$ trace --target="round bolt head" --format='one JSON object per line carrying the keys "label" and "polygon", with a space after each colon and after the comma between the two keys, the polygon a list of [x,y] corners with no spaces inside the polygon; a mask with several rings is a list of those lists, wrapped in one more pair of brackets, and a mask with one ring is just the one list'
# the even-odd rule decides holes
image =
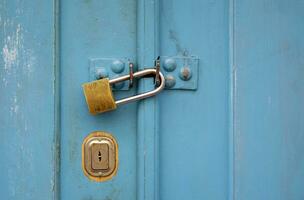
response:
{"label": "round bolt head", "polygon": [[95,77],[98,81],[98,79],[107,78],[108,76],[108,71],[105,69],[107,68],[101,67],[97,68],[96,67],[95,73]]}
{"label": "round bolt head", "polygon": [[[113,88],[117,90],[119,90],[123,88],[125,84],[125,82],[120,82],[113,84]],[[116,76],[113,77],[115,78],[120,77],[118,76],[120,75],[116,75]]]}
{"label": "round bolt head", "polygon": [[180,71],[179,76],[182,80],[186,81],[190,79],[191,79],[192,75],[191,69],[187,66],[184,66]]}
{"label": "round bolt head", "polygon": [[171,72],[175,70],[176,68],[176,63],[174,59],[170,58],[169,58],[165,60],[164,63],[164,69],[169,72]]}
{"label": "round bolt head", "polygon": [[165,86],[166,88],[170,88],[174,87],[175,83],[176,85],[176,81],[174,77],[175,76],[169,75],[167,75],[165,78]]}
{"label": "round bolt head", "polygon": [[123,88],[125,84],[124,82],[121,82],[113,84],[113,86],[115,89],[119,89],[118,90]]}
{"label": "round bolt head", "polygon": [[114,60],[111,65],[111,68],[114,73],[120,73],[124,71],[125,67],[125,65],[122,61],[118,60]]}

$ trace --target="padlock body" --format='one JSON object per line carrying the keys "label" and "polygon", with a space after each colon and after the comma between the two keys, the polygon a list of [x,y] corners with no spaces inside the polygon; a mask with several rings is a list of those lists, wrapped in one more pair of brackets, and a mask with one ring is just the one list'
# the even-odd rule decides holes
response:
{"label": "padlock body", "polygon": [[95,115],[96,114],[116,109],[117,106],[116,106],[111,87],[109,81],[109,79],[105,78],[103,79],[102,79],[83,84],[82,86],[88,107],[90,113]]}

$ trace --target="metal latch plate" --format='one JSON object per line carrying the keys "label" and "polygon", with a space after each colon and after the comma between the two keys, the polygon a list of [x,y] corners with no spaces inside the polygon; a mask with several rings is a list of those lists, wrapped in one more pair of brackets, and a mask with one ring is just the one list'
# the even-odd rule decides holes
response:
{"label": "metal latch plate", "polygon": [[[199,64],[199,58],[195,56],[160,56],[160,71],[164,74],[166,81],[166,85],[165,89],[184,90],[196,90],[198,86]],[[132,61],[132,58],[121,57],[119,58],[100,58],[90,59],[89,72],[89,81],[93,81],[98,79],[108,77],[106,78],[112,79],[117,77],[123,75],[129,74],[129,62],[134,62],[134,58]],[[114,85],[113,90],[129,90],[129,84],[122,82],[122,83]],[[146,67],[151,67],[150,65]],[[153,61],[150,62],[153,63]]]}

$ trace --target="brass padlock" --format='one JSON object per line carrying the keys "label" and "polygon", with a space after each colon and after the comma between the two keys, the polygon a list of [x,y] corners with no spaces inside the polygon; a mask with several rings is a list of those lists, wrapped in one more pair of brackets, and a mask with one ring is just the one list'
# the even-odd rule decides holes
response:
{"label": "brass padlock", "polygon": [[83,89],[86,100],[90,113],[95,115],[96,114],[116,109],[118,105],[127,103],[146,98],[153,96],[162,91],[165,85],[165,79],[162,73],[154,69],[146,69],[141,71],[136,72],[132,75],[134,78],[138,78],[143,77],[149,75],[159,76],[160,80],[160,84],[154,90],[115,101],[113,96],[112,91],[111,85],[120,82],[125,81],[130,79],[131,75],[124,75],[114,79],[110,79],[110,80],[106,78],[87,83],[83,84]]}
{"label": "brass padlock", "polygon": [[103,79],[102,79],[87,83],[83,84],[83,88],[86,100],[88,107],[90,113],[95,114],[112,110],[116,109],[116,106],[111,87],[109,81],[109,79],[105,78]]}

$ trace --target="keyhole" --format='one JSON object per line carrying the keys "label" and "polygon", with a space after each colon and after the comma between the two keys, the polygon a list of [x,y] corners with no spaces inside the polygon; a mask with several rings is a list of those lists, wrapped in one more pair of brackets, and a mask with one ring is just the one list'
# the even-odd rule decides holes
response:
{"label": "keyhole", "polygon": [[98,157],[100,163],[101,161],[102,156],[101,158],[101,152],[99,150]]}

